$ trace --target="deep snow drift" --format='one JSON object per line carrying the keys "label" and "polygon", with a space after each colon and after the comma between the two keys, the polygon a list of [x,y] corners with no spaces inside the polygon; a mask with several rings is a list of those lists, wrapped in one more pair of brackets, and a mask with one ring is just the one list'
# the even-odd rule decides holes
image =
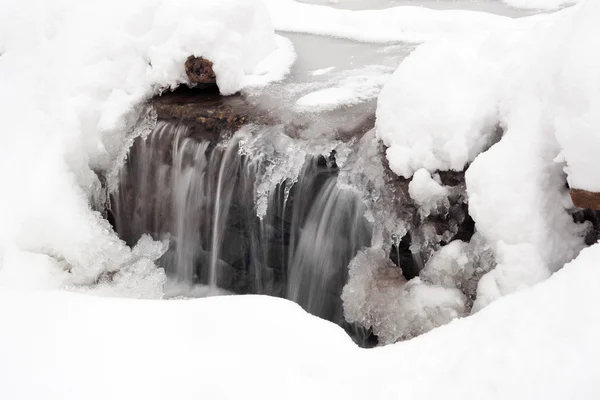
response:
{"label": "deep snow drift", "polygon": [[0,397],[13,400],[28,399],[162,399],[166,398],[255,399],[364,399],[462,399],[466,398],[505,399],[594,399],[600,396],[597,378],[599,356],[600,314],[596,309],[600,299],[599,245],[583,251],[579,258],[545,282],[502,299],[474,316],[458,320],[413,340],[372,350],[358,349],[339,327],[306,314],[299,306],[281,299],[257,296],[229,296],[197,300],[155,301],[98,298],[69,293],[24,293],[0,291],[0,303],[12,305],[0,308],[0,377]]}

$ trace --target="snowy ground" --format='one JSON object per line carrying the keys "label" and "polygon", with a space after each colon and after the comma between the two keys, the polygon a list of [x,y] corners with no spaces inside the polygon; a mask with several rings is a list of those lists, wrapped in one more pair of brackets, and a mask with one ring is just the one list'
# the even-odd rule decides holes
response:
{"label": "snowy ground", "polygon": [[192,300],[165,301],[110,299],[60,292],[0,292],[0,377],[0,397],[13,400],[28,399],[162,399],[166,398],[249,399],[395,399],[400,398],[413,399],[595,399],[600,395],[597,383],[599,356],[600,314],[595,310],[600,298],[600,271],[597,267],[600,246],[583,251],[579,259],[542,284],[502,299],[474,316],[462,319],[410,341],[371,350],[358,349],[339,327],[306,314],[299,306],[281,299],[257,296],[231,296]]}

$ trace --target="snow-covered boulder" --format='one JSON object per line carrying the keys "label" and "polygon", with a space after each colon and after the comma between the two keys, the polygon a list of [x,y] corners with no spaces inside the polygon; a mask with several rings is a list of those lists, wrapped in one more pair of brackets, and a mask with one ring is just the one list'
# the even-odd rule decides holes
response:
{"label": "snow-covered boulder", "polygon": [[[103,276],[125,277],[103,274],[136,264],[143,275],[147,273],[145,258],[150,263],[160,255],[161,251],[133,251],[120,240],[106,221],[93,208],[102,204],[105,198],[98,175],[110,178],[136,135],[148,134],[154,122],[152,115],[145,116],[140,107],[146,99],[163,90],[188,82],[184,65],[189,56],[205,57],[212,62],[218,86],[223,94],[231,94],[249,85],[263,84],[284,77],[295,57],[290,42],[275,35],[268,11],[260,0],[127,0],[107,0],[99,2],[90,0],[28,0],[20,1],[0,0],[0,119],[2,126],[0,137],[0,186],[4,189],[0,201],[0,284],[9,285],[19,274],[34,275],[42,263],[53,270],[48,273],[58,279],[44,280],[49,287],[94,284]],[[153,278],[159,289],[163,280]],[[45,60],[42,69],[39,60]]]}
{"label": "snow-covered boulder", "polygon": [[[584,245],[583,237],[586,226],[573,221],[566,183],[575,188],[600,191],[600,111],[600,54],[597,50],[600,46],[600,3],[590,0],[563,11],[522,21],[519,30],[452,36],[423,45],[404,60],[379,97],[377,116],[377,134],[386,146],[390,168],[399,175],[410,177],[418,170],[461,170],[467,167],[466,178],[470,214],[476,222],[476,228],[489,244],[497,257],[498,266],[481,279],[475,309],[479,309],[498,297],[543,280],[577,255]],[[495,146],[497,127],[502,128],[503,136]]]}

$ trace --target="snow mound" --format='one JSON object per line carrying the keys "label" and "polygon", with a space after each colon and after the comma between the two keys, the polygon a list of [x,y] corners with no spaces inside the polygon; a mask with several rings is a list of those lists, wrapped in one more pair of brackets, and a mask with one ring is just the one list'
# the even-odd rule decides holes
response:
{"label": "snow mound", "polygon": [[503,40],[495,41],[495,37],[484,34],[448,38],[426,43],[415,50],[402,62],[390,81],[382,90],[378,102],[376,127],[378,136],[387,147],[387,155],[392,171],[404,177],[410,177],[417,169],[424,168],[432,173],[438,170],[461,170],[479,154],[493,139],[498,121],[498,94],[502,89],[507,73],[508,60],[516,56],[513,47],[521,41],[523,36],[519,31],[500,35]]}
{"label": "snow mound", "polygon": [[600,180],[597,172],[600,168],[600,106],[600,52],[596,51],[600,43],[600,3],[589,0],[582,7],[580,12],[567,22],[562,35],[555,33],[555,39],[560,45],[558,54],[554,56],[558,63],[553,83],[557,89],[550,94],[555,115],[554,126],[556,138],[562,149],[562,157],[566,160],[569,186],[600,193]]}
{"label": "snow mound", "polygon": [[[476,228],[494,252],[499,265],[480,280],[474,311],[501,296],[542,281],[576,256],[583,247],[584,225],[574,223],[571,214],[572,204],[568,196],[565,171],[571,186],[591,190],[600,189],[597,172],[600,168],[599,154],[600,102],[600,78],[598,53],[590,50],[599,46],[600,3],[588,0],[580,5],[537,20],[533,26],[511,32],[495,32],[468,36],[458,35],[426,43],[405,59],[380,95],[377,113],[377,135],[388,148],[386,154],[391,168],[396,174],[416,178],[416,186],[428,172],[447,169],[461,170],[467,167],[466,178],[470,214],[476,222]],[[497,141],[496,126],[505,131],[499,143],[493,144]]]}
{"label": "snow mound", "polygon": [[[514,75],[506,93],[501,97],[502,121],[506,131],[502,140],[475,160],[466,175],[470,211],[480,232],[494,245],[499,266],[483,278],[478,291],[476,310],[502,295],[545,279],[577,255],[584,245],[583,238],[586,226],[575,224],[569,210],[573,207],[568,195],[561,153],[573,157],[565,157],[570,184],[579,183],[585,188],[597,188],[597,169],[590,170],[591,165],[598,166],[598,159],[589,153],[598,150],[598,132],[600,113],[590,108],[590,102],[600,101],[600,92],[596,85],[598,73],[577,77],[567,72],[585,66],[590,60],[588,56],[578,57],[580,47],[595,48],[599,45],[597,22],[600,18],[600,5],[594,1],[586,1],[581,6],[561,12],[557,20],[549,26],[543,25],[532,33],[534,46],[526,46],[524,50],[528,55],[520,65],[511,65]],[[584,42],[572,42],[577,37]],[[582,77],[588,85],[582,85]],[[584,38],[580,32],[587,32]],[[586,99],[581,103],[577,99]]]}
{"label": "snow mound", "polygon": [[[0,290],[0,374],[3,378],[0,388],[0,398],[13,400],[45,398],[68,400],[196,398],[225,399],[351,399],[443,399],[479,398],[491,400],[512,399],[594,399],[600,397],[600,388],[597,384],[597,364],[600,357],[600,313],[596,312],[600,299],[599,244],[580,252],[578,258],[543,283],[503,298],[475,315],[457,320],[410,341],[369,350],[359,350],[339,327],[308,314],[295,304],[285,300],[261,296],[224,296],[195,300],[154,301],[102,298],[62,292],[27,293]],[[147,379],[156,376],[157,366],[165,366],[159,379]],[[266,373],[270,384],[256,384],[264,381]],[[290,391],[290,384],[302,383]]]}
{"label": "snow mound", "polygon": [[276,37],[266,7],[258,0],[227,0],[181,1],[139,0],[125,1],[25,0],[19,2],[0,0],[0,119],[3,125],[0,140],[0,184],[4,189],[0,201],[0,277],[24,283],[43,264],[51,277],[30,280],[35,285],[98,285],[109,273],[114,279],[111,290],[121,288],[126,291],[140,282],[134,275],[149,277],[155,288],[142,289],[145,294],[159,294],[163,279],[148,270],[159,252],[130,250],[117,236],[99,212],[106,200],[104,185],[123,158],[134,136],[148,132],[155,122],[151,115],[145,116],[140,105],[152,95],[187,82],[183,63],[189,55],[203,56],[213,61],[221,93],[230,94],[248,85],[262,84],[283,77],[295,57],[289,40]]}

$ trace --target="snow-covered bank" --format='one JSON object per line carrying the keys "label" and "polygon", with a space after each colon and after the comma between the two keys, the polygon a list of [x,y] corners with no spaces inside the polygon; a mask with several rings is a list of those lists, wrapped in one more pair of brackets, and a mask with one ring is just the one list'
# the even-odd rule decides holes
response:
{"label": "snow-covered bank", "polygon": [[555,10],[562,7],[572,5],[577,3],[581,0],[501,0],[505,3],[510,6],[523,9],[544,10]]}
{"label": "snow-covered bank", "polygon": [[[120,240],[101,216],[91,206],[105,201],[97,174],[106,176],[124,154],[124,148],[135,134],[144,134],[152,124],[152,118],[140,119],[140,104],[150,96],[164,89],[186,82],[184,62],[189,55],[203,56],[213,61],[221,93],[230,94],[248,85],[261,84],[284,77],[295,56],[289,41],[275,35],[267,10],[260,1],[233,0],[177,1],[144,0],[118,1],[29,0],[16,2],[2,0],[0,4],[0,120],[0,186],[4,189],[0,201],[0,285],[12,280],[54,287],[70,284],[89,284],[103,280],[102,273],[122,269],[112,279],[128,281],[136,296],[137,276],[156,284],[155,290],[143,290],[145,294],[159,292],[163,279],[152,263],[165,249],[143,246],[133,252]],[[30,279],[38,268],[53,279]]]}
{"label": "snow-covered bank", "polygon": [[[600,190],[599,161],[600,98],[599,41],[600,2],[590,1],[539,20],[532,27],[519,31],[487,33],[476,37],[461,35],[430,42],[420,47],[403,62],[380,95],[377,116],[377,133],[387,147],[387,157],[393,171],[407,178],[422,167],[428,170],[462,170],[472,162],[466,173],[469,209],[478,231],[493,248],[498,266],[480,280],[474,311],[479,309],[501,296],[543,280],[576,256],[583,247],[584,225],[574,223],[569,211],[573,207],[567,193],[566,180],[573,187],[591,190]],[[504,129],[504,137],[489,150],[482,153],[497,140],[496,127]]]}
{"label": "snow-covered bank", "polygon": [[[600,331],[600,317],[596,305],[600,298],[597,288],[600,283],[600,244],[581,252],[579,257],[545,282],[503,298],[473,316],[458,320],[413,340],[373,350],[379,359],[383,359],[382,368],[372,370],[373,381],[388,382],[373,398],[450,399],[596,399],[600,394],[600,389],[596,383],[599,368],[597,364],[600,348],[596,338]],[[409,377],[405,381],[398,377]]]}
{"label": "snow-covered bank", "polygon": [[301,3],[294,0],[265,0],[277,30],[330,36],[360,41],[381,43],[397,41],[418,43],[451,34],[478,32],[503,31],[509,29],[517,29],[521,26],[538,17],[527,18],[523,21],[517,21],[511,18],[477,11],[457,10],[437,10],[414,6],[400,6],[377,10],[344,10],[325,6]]}
{"label": "snow-covered bank", "polygon": [[306,314],[296,305],[285,300],[256,296],[236,296],[184,301],[152,301],[98,298],[78,294],[50,292],[25,293],[0,291],[0,375],[0,397],[13,400],[28,399],[162,399],[166,398],[255,399],[399,399],[479,398],[490,399],[591,399],[600,397],[600,389],[596,383],[600,353],[600,313],[595,309],[600,300],[600,272],[597,261],[600,257],[600,245],[583,251],[580,257],[544,283],[502,299],[474,316],[459,320],[413,340],[372,350],[359,350],[339,327]]}

